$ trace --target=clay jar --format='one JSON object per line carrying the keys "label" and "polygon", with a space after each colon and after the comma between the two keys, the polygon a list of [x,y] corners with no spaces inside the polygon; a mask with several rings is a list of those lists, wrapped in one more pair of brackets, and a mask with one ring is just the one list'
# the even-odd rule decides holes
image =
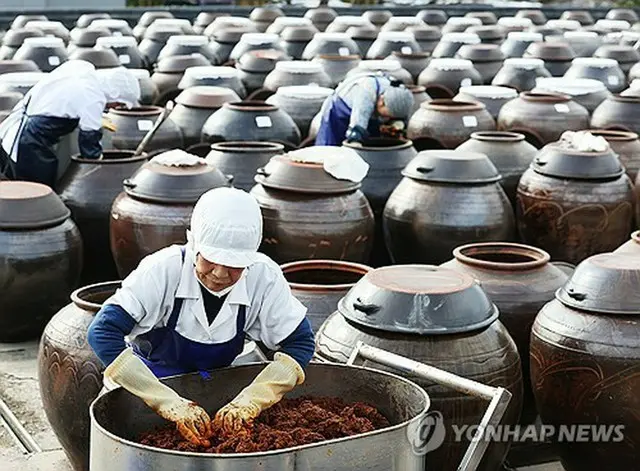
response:
{"label": "clay jar", "polygon": [[133,151],[123,151],[105,150],[101,160],[83,159],[78,156],[72,156],[70,164],[57,189],[63,202],[70,208],[72,216],[82,235],[84,251],[84,266],[81,278],[82,284],[117,279],[116,268],[110,251],[109,236],[109,215],[114,200],[121,191],[123,180],[131,176],[147,159],[146,153],[134,158]]}
{"label": "clay jar", "polygon": [[42,72],[50,72],[68,59],[68,55],[64,43],[62,39],[55,37],[33,37],[29,38],[25,38],[22,44],[11,58],[15,60],[31,60],[36,63],[39,68]]}
{"label": "clay jar", "polygon": [[407,86],[412,93],[414,100],[412,110],[409,115],[409,118],[419,109],[422,103],[426,102],[431,100],[431,98],[426,92],[425,87],[416,85]]}
{"label": "clay jar", "polygon": [[[517,422],[522,405],[522,382],[520,362],[515,344],[498,318],[498,311],[481,287],[467,274],[446,268],[421,265],[402,265],[375,269],[364,275],[340,302],[337,311],[327,319],[316,335],[316,354],[320,359],[341,363],[345,363],[359,341],[494,387],[500,386],[509,390],[513,395],[501,424],[513,424]],[[404,372],[400,374],[410,377],[428,392],[433,408],[442,413],[445,429],[452,430],[454,426],[478,424],[487,406],[487,401],[435,385]],[[455,440],[453,434],[447,433],[441,446],[429,453],[429,466],[441,470],[456,469],[469,443]],[[499,469],[510,444],[506,442],[491,442],[477,469],[486,471]],[[364,366],[392,371],[378,364],[365,361]]]}
{"label": "clay jar", "polygon": [[362,190],[372,207],[376,224],[373,251],[369,264],[376,267],[390,264],[390,258],[384,240],[382,225],[384,207],[391,193],[402,179],[402,171],[406,166],[417,154],[412,142],[393,139],[381,139],[368,139],[361,143],[350,142],[343,142],[344,146],[352,149],[359,154],[362,159],[370,165],[369,170],[362,184]]}
{"label": "clay jar", "polygon": [[148,106],[152,105],[158,97],[158,89],[154,82],[151,80],[149,71],[145,69],[129,69],[138,81],[141,90],[141,94],[139,102],[141,105]]}
{"label": "clay jar", "polygon": [[159,96],[155,103],[164,104],[168,99],[172,99],[180,93],[178,85],[182,78],[186,69],[198,66],[206,66],[210,65],[209,61],[203,56],[199,54],[184,56],[171,56],[159,62],[151,77],[152,81],[157,85]]}
{"label": "clay jar", "polygon": [[479,44],[475,45],[465,45],[460,48],[456,54],[456,57],[472,61],[475,69],[479,72],[484,84],[490,84],[493,79],[502,66],[504,58],[504,55],[497,45],[487,44]]}
{"label": "clay jar", "polygon": [[407,70],[411,75],[414,82],[417,81],[420,74],[427,66],[430,60],[430,54],[421,52],[405,54],[405,53],[395,51],[386,59],[391,59],[397,61],[403,69]]}
{"label": "clay jar", "polygon": [[453,149],[467,140],[473,132],[495,130],[495,122],[483,104],[475,102],[467,102],[444,99],[436,99],[429,102],[423,103],[410,119],[408,124],[407,135],[414,143],[416,149],[421,150],[432,148],[442,148]]}
{"label": "clay jar", "polygon": [[266,142],[221,142],[210,145],[211,150],[206,156],[207,163],[214,166],[227,175],[233,175],[233,186],[248,191],[255,185],[254,178],[258,169],[265,166],[274,155],[278,155],[284,153],[284,147],[282,144]]}
{"label": "clay jar", "polygon": [[34,72],[39,72],[39,68],[33,61],[29,60],[22,61],[14,60],[0,60],[0,76],[9,73]]}
{"label": "clay jar", "polygon": [[285,53],[275,50],[253,50],[243,54],[235,64],[236,69],[238,70],[240,79],[249,96],[254,92],[261,89],[267,75],[273,71],[277,62],[289,58]]}
{"label": "clay jar", "polygon": [[550,72],[544,68],[544,63],[541,59],[529,58],[509,58],[504,61],[502,68],[497,72],[492,81],[492,85],[497,86],[510,87],[520,92],[532,90],[535,87],[537,79],[543,77],[551,77]]}
{"label": "clay jar", "polygon": [[432,58],[453,58],[461,47],[464,45],[475,45],[480,44],[481,41],[477,34],[458,32],[444,34],[444,32],[439,42],[434,49],[432,53]]}
{"label": "clay jar", "polygon": [[202,131],[202,141],[211,143],[223,141],[262,141],[279,142],[289,148],[297,147],[301,140],[300,132],[292,118],[284,111],[274,105],[259,101],[242,101],[244,102],[225,103],[222,108],[211,115],[204,125]]}
{"label": "clay jar", "polygon": [[239,96],[243,98],[246,96],[246,91],[241,80],[239,71],[235,68],[226,66],[198,66],[188,68],[184,73],[178,85],[178,89],[183,90],[196,86],[215,86],[228,88],[232,90]]}
{"label": "clay jar", "polygon": [[5,33],[2,39],[2,47],[0,47],[0,60],[8,60],[12,59],[18,49],[26,38],[33,37],[44,37],[44,33],[38,30],[18,28],[16,29],[11,29]]}
{"label": "clay jar", "polygon": [[99,37],[96,41],[96,48],[100,49],[111,50],[116,54],[121,65],[130,69],[143,69],[145,65],[144,59],[138,48],[135,38],[129,36],[115,37]]}
{"label": "clay jar", "polygon": [[115,200],[111,209],[110,226],[110,246],[120,277],[124,278],[135,269],[144,257],[172,244],[186,244],[186,231],[189,227],[193,207],[202,194],[211,189],[230,185],[231,176],[226,176],[203,159],[195,158],[192,163],[174,162],[167,156],[158,156],[144,165],[130,178],[124,180],[124,190]]}
{"label": "clay jar", "polygon": [[637,321],[640,314],[640,301],[638,287],[640,280],[639,258],[624,253],[614,254],[604,253],[589,258],[578,266],[570,279],[556,294],[556,299],[545,305],[536,317],[531,336],[531,377],[536,401],[542,422],[555,428],[580,426],[613,429],[613,439],[593,443],[592,439],[568,444],[565,439],[556,444],[563,468],[568,471],[595,471],[605,469],[634,469],[637,465],[637,447],[640,441],[637,417],[640,410],[637,392],[640,387],[638,368],[640,364],[640,327]]}
{"label": "clay jar", "polygon": [[[143,139],[152,128],[162,112],[162,108],[155,106],[143,106],[126,109],[112,109],[106,114],[117,129],[112,135],[111,144],[114,150],[135,150]],[[162,123],[146,146],[145,151],[179,148],[183,146],[183,138],[179,127],[172,121],[167,119]]]}
{"label": "clay jar", "polygon": [[591,120],[591,127],[595,128],[611,130],[619,130],[637,133],[640,133],[640,96],[626,96],[614,95],[603,101],[593,113]]}
{"label": "clay jar", "polygon": [[398,31],[381,31],[376,39],[367,51],[366,56],[367,59],[382,59],[390,55],[394,52],[399,52],[405,54],[412,54],[421,52],[421,49],[415,38],[410,32]]}
{"label": "clay jar", "polygon": [[571,97],[572,100],[586,108],[591,113],[606,99],[611,95],[604,84],[601,81],[592,79],[574,79],[550,77],[536,79],[536,87],[531,91],[536,92],[547,92],[564,94]]}
{"label": "clay jar", "polygon": [[430,97],[437,98],[453,98],[458,92],[459,88],[463,86],[478,85],[482,85],[482,78],[480,74],[473,66],[471,61],[463,59],[432,59],[429,64],[420,74],[418,78],[418,85],[424,86]]}
{"label": "clay jar", "polygon": [[538,150],[525,140],[525,136],[519,133],[490,131],[472,133],[470,139],[458,146],[456,150],[486,154],[496,167],[502,178],[500,182],[511,204],[515,209],[516,199],[516,190],[521,176],[531,163]]}
{"label": "clay jar", "polygon": [[388,198],[383,214],[384,238],[394,264],[411,263],[439,264],[449,259],[454,248],[462,244],[481,241],[509,241],[515,238],[515,223],[513,210],[505,193],[499,184],[500,175],[487,156],[479,153],[447,150],[421,151],[407,166],[402,173],[404,177]]}
{"label": "clay jar", "polygon": [[234,61],[238,60],[242,55],[251,50],[257,50],[272,49],[279,50],[284,52],[284,48],[280,44],[280,39],[277,34],[265,33],[244,33],[241,37],[239,42],[233,48],[229,55],[229,60]]}
{"label": "clay jar", "polygon": [[640,61],[640,53],[633,47],[628,45],[606,44],[597,49],[593,55],[595,57],[608,58],[616,60],[620,68],[626,76],[628,74],[633,65]]}
{"label": "clay jar", "polygon": [[321,31],[325,31],[328,25],[337,17],[337,13],[333,9],[325,7],[320,7],[318,8],[308,9],[303,17],[310,19],[315,26]]}
{"label": "clay jar", "polygon": [[41,338],[38,353],[38,376],[40,393],[47,418],[74,470],[81,471],[89,469],[90,426],[89,406],[97,397],[103,386],[103,375],[104,367],[87,342],[87,330],[101,306],[120,287],[120,282],[107,282],[99,284],[82,287],[71,294],[71,303],[61,309],[48,323]]}
{"label": "clay jar", "polygon": [[505,104],[500,112],[497,124],[499,130],[518,132],[524,134],[529,142],[538,147],[558,140],[563,132],[567,130],[575,131],[587,129],[589,121],[589,113],[587,109],[571,100],[568,96],[559,94],[531,92],[522,92],[519,97]]}
{"label": "clay jar", "polygon": [[518,92],[512,88],[506,87],[486,85],[474,85],[466,87],[460,87],[459,93],[454,98],[455,101],[469,102],[472,101],[483,103],[494,120],[497,120],[500,110],[504,104],[518,96]]}
{"label": "clay jar", "polygon": [[506,58],[521,58],[529,45],[535,42],[543,41],[543,34],[532,32],[508,32],[506,40],[501,44],[501,49]]}
{"label": "clay jar", "polygon": [[361,54],[359,48],[355,41],[349,37],[346,33],[326,32],[321,33],[316,33],[303,52],[302,57],[303,60],[310,60],[320,55],[340,55],[344,56]]}
{"label": "clay jar", "polygon": [[281,61],[276,63],[273,71],[267,75],[264,81],[263,87],[268,90],[275,92],[279,87],[292,86],[315,85],[322,87],[331,87],[331,80],[324,70],[321,64],[308,61]]}
{"label": "clay jar", "polygon": [[430,53],[434,50],[441,38],[440,29],[434,26],[424,25],[409,26],[405,31],[412,33],[420,46],[422,51],[426,53]]}
{"label": "clay jar", "polygon": [[476,34],[480,39],[481,43],[488,44],[494,44],[499,46],[504,40],[507,33],[506,29],[501,26],[493,24],[494,25],[471,26],[464,32]]}
{"label": "clay jar", "polygon": [[580,152],[560,143],[555,143],[547,146],[538,153],[531,166],[523,175],[518,186],[516,207],[519,233],[523,242],[540,248],[550,253],[553,259],[576,264],[593,254],[612,251],[625,241],[631,231],[635,199],[632,184],[615,153],[609,149],[603,152]]}
{"label": "clay jar", "polygon": [[524,425],[533,423],[537,415],[535,403],[531,387],[529,372],[529,351],[531,328],[538,312],[546,303],[554,299],[555,292],[564,285],[568,278],[567,273],[551,263],[549,254],[537,248],[520,244],[500,242],[466,244],[453,250],[453,259],[441,266],[466,273],[479,281],[484,290],[500,310],[500,319],[515,342],[521,359],[524,386],[523,407],[520,423]]}
{"label": "clay jar", "polygon": [[80,48],[72,52],[69,56],[69,60],[82,60],[90,63],[94,65],[96,69],[106,69],[118,67],[121,65],[117,55],[112,50],[106,49]]}
{"label": "clay jar", "polygon": [[637,134],[631,132],[608,130],[599,130],[588,130],[592,135],[602,137],[608,142],[610,147],[618,156],[632,182],[636,181],[636,177],[640,168],[640,142]]}
{"label": "clay jar", "polygon": [[631,235],[631,239],[623,244],[614,251],[616,253],[625,253],[637,255],[640,255],[640,231],[636,231]]}
{"label": "clay jar", "polygon": [[571,65],[571,61],[575,58],[575,54],[567,42],[535,42],[529,45],[523,56],[526,58],[538,58],[543,60],[546,68],[554,77],[559,77],[564,75]]}
{"label": "clay jar", "polygon": [[325,72],[330,79],[330,87],[335,88],[346,76],[351,70],[357,67],[360,62],[360,55],[348,55],[344,56],[327,54],[328,55],[319,55],[314,58],[313,61],[321,64]]}
{"label": "clay jar", "polygon": [[598,80],[605,84],[605,85],[611,93],[619,93],[626,88],[626,78],[624,73],[620,68],[614,59],[587,57],[573,59],[570,69],[565,73],[564,78],[568,79],[587,78]]}
{"label": "clay jar", "polygon": [[300,86],[284,86],[277,89],[276,93],[269,97],[265,102],[275,105],[286,112],[294,121],[299,129],[303,138],[307,137],[309,131],[309,127],[315,115],[319,113],[324,102],[333,92],[331,88],[309,85],[304,85]]}
{"label": "clay jar", "polygon": [[302,54],[307,45],[318,31],[313,25],[309,25],[305,26],[289,26],[284,29],[281,34],[283,47],[287,55],[297,60],[302,59]]}
{"label": "clay jar", "polygon": [[71,291],[76,288],[82,266],[82,240],[77,227],[70,217],[70,212],[55,193],[46,185],[28,182],[0,181],[0,283],[3,291],[0,297],[0,341],[5,342],[21,341],[38,336],[53,314],[65,304]]}
{"label": "clay jar", "polygon": [[182,133],[183,139],[184,147],[189,147],[200,142],[201,136],[202,128],[209,116],[219,109],[225,102],[235,102],[241,100],[233,90],[224,87],[206,86],[196,86],[184,90],[175,100],[176,104],[168,119],[175,123]]}
{"label": "clay jar", "polygon": [[209,62],[213,64],[217,62],[217,58],[214,51],[208,47],[209,41],[207,37],[195,35],[175,35],[168,38],[164,46],[160,51],[157,58],[157,62],[165,58],[173,56],[181,56],[199,53],[205,57]]}
{"label": "clay jar", "polygon": [[370,205],[363,193],[359,190],[361,184],[348,180],[338,180],[325,171],[321,162],[328,153],[343,153],[354,152],[349,149],[334,147],[317,146],[303,149],[280,156],[274,156],[264,168],[258,170],[256,177],[257,185],[250,191],[261,206],[264,222],[263,238],[261,251],[279,263],[312,259],[344,260],[359,263],[368,263],[372,248],[374,233],[374,216]]}
{"label": "clay jar", "polygon": [[148,67],[150,67],[158,61],[158,55],[168,40],[171,36],[184,34],[182,28],[177,25],[162,25],[164,26],[153,25],[145,31],[142,39],[139,44],[138,48]]}
{"label": "clay jar", "polygon": [[357,67],[349,72],[345,78],[348,78],[363,74],[382,74],[392,77],[408,86],[413,84],[413,78],[410,72],[402,68],[401,64],[397,60],[387,59],[381,60],[364,60],[359,63]]}
{"label": "clay jar", "polygon": [[309,260],[292,262],[281,265],[282,272],[287,280],[292,294],[308,309],[306,316],[309,320],[313,331],[317,332],[323,323],[337,308],[339,302],[364,274],[370,271],[371,267],[351,262],[328,260]]}
{"label": "clay jar", "polygon": [[571,47],[574,51],[577,57],[592,57],[594,52],[599,48],[602,43],[602,37],[593,31],[569,31],[564,33],[563,38]]}

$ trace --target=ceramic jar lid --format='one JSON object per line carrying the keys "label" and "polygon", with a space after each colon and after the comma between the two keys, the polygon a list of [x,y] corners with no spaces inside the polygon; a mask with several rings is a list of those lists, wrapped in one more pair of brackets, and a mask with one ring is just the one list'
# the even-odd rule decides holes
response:
{"label": "ceramic jar lid", "polygon": [[335,178],[324,170],[322,159],[318,158],[318,154],[356,152],[352,150],[339,147],[327,146],[315,146],[310,148],[305,148],[282,155],[277,155],[271,158],[268,164],[264,168],[259,168],[255,177],[256,182],[268,188],[311,194],[338,194],[351,192],[360,188],[361,183],[348,180],[342,180]]}
{"label": "ceramic jar lid", "polygon": [[189,204],[194,203],[208,190],[229,185],[233,177],[224,175],[215,167],[207,163],[206,160],[180,151],[169,151],[153,158],[145,164],[130,178],[123,181],[124,191],[132,197],[149,201],[163,203],[176,203]]}
{"label": "ceramic jar lid", "polygon": [[486,184],[500,181],[501,175],[486,154],[456,150],[429,150],[420,152],[402,171],[403,176],[420,181],[438,183]]}
{"label": "ceramic jar lid", "polygon": [[181,73],[190,68],[201,66],[210,66],[210,62],[201,54],[195,53],[196,54],[172,56],[162,59],[158,62],[156,72],[163,73]]}
{"label": "ceramic jar lid", "polygon": [[0,60],[0,75],[9,73],[30,72],[39,72],[40,70],[36,63],[31,60]]}
{"label": "ceramic jar lid", "polygon": [[49,187],[43,184],[20,181],[0,181],[0,229],[10,230],[15,229],[36,229],[54,226],[63,222],[70,216],[70,211],[64,204],[58,195]]}
{"label": "ceramic jar lid", "polygon": [[623,253],[603,253],[591,257],[585,260],[577,266],[573,274],[566,284],[556,292],[556,299],[566,306],[590,312],[606,314],[640,315],[640,263],[640,258]]}
{"label": "ceramic jar lid", "polygon": [[339,302],[338,310],[347,319],[360,325],[385,331],[407,334],[436,335],[463,333],[483,328],[494,322],[498,317],[498,310],[481,287],[470,275],[446,268],[427,265],[395,265],[376,269],[368,272],[356,284]]}
{"label": "ceramic jar lid", "polygon": [[290,57],[282,51],[271,49],[266,49],[264,50],[253,50],[245,52],[236,63],[236,68],[245,72],[264,73],[269,73],[274,69],[277,62],[280,61],[286,60]]}
{"label": "ceramic jar lid", "polygon": [[19,29],[11,29],[6,32],[2,39],[2,45],[10,47],[17,47],[21,46],[23,42],[26,38],[35,37],[44,37],[45,35],[42,31],[31,29],[21,28]]}
{"label": "ceramic jar lid", "polygon": [[240,101],[240,97],[232,90],[226,87],[210,86],[195,86],[183,90],[176,98],[176,103],[195,108],[216,109],[220,108],[224,103]]}

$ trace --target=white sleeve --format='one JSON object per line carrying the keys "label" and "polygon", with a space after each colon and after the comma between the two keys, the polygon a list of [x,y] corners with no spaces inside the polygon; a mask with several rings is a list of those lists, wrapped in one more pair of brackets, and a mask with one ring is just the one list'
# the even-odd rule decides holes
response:
{"label": "white sleeve", "polygon": [[180,251],[173,247],[169,247],[154,253],[144,258],[136,269],[123,280],[122,285],[111,298],[105,301],[105,304],[114,304],[123,308],[138,324],[136,331],[146,331],[151,329],[166,315],[168,310],[172,308],[176,290],[180,277],[182,264]]}
{"label": "white sleeve", "polygon": [[308,309],[294,297],[284,276],[280,270],[270,269],[266,271],[251,305],[251,310],[258,309],[258,316],[247,330],[248,336],[254,340],[258,340],[264,343],[272,351],[294,331],[303,320]]}
{"label": "white sleeve", "polygon": [[97,131],[102,129],[102,117],[106,104],[106,98],[99,99],[93,96],[91,96],[86,103],[82,103],[79,109],[79,128],[84,131]]}

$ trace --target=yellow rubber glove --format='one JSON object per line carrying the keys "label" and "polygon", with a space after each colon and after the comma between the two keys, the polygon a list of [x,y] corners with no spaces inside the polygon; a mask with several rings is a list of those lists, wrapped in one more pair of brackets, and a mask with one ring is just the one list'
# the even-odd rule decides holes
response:
{"label": "yellow rubber glove", "polygon": [[159,415],[165,419],[176,423],[177,428],[183,437],[194,444],[209,447],[210,443],[207,439],[213,434],[210,418],[204,410],[193,402],[183,398],[166,385],[162,384],[149,368],[135,355],[131,349],[127,347],[107,368],[104,374],[105,378],[121,386],[128,391],[141,399]]}
{"label": "yellow rubber glove", "polygon": [[249,386],[242,391],[228,404],[218,411],[214,419],[214,427],[223,429],[227,433],[239,432],[245,425],[255,418],[264,410],[280,401],[285,394],[304,382],[305,376],[303,369],[292,357],[278,351],[274,356],[274,361],[265,367]]}

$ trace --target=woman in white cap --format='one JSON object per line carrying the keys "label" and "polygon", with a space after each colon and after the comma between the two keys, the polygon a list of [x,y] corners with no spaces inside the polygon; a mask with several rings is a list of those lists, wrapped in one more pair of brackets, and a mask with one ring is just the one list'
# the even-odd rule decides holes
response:
{"label": "woman in white cap", "polygon": [[324,101],[321,111],[321,122],[315,142],[316,146],[341,146],[344,140],[361,142],[368,137],[374,137],[379,136],[381,127],[391,120],[406,121],[413,107],[413,94],[401,82],[382,74],[359,74],[354,77],[347,79],[338,86],[332,95]]}
{"label": "woman in white cap", "polygon": [[128,69],[121,67],[97,71],[91,63],[80,60],[71,60],[62,64],[35,85],[14,108],[11,113],[0,125],[0,173],[4,173],[10,179],[38,182],[54,187],[57,179],[58,161],[54,148],[61,138],[79,128],[78,145],[81,156],[88,159],[96,159],[102,157],[102,116],[106,106],[124,105],[128,107],[135,106],[140,96],[140,89],[137,79]]}
{"label": "woman in white cap", "polygon": [[245,335],[277,351],[272,362],[230,403],[218,412],[215,419],[225,431],[237,430],[276,402],[305,379],[304,369],[310,361],[314,351],[314,336],[306,316],[306,309],[292,294],[279,266],[267,256],[257,252],[262,238],[262,216],[257,202],[250,194],[238,189],[218,188],[204,194],[194,207],[187,246],[170,246],[146,257],[122,283],[122,287],[105,303],[89,328],[88,340],[100,360],[106,365],[105,379],[121,386],[142,399],[162,417],[175,423],[183,436],[194,443],[207,446],[211,432],[210,419],[205,411],[161,383],[157,378],[197,371],[206,375],[208,370],[228,366],[243,350]]}

